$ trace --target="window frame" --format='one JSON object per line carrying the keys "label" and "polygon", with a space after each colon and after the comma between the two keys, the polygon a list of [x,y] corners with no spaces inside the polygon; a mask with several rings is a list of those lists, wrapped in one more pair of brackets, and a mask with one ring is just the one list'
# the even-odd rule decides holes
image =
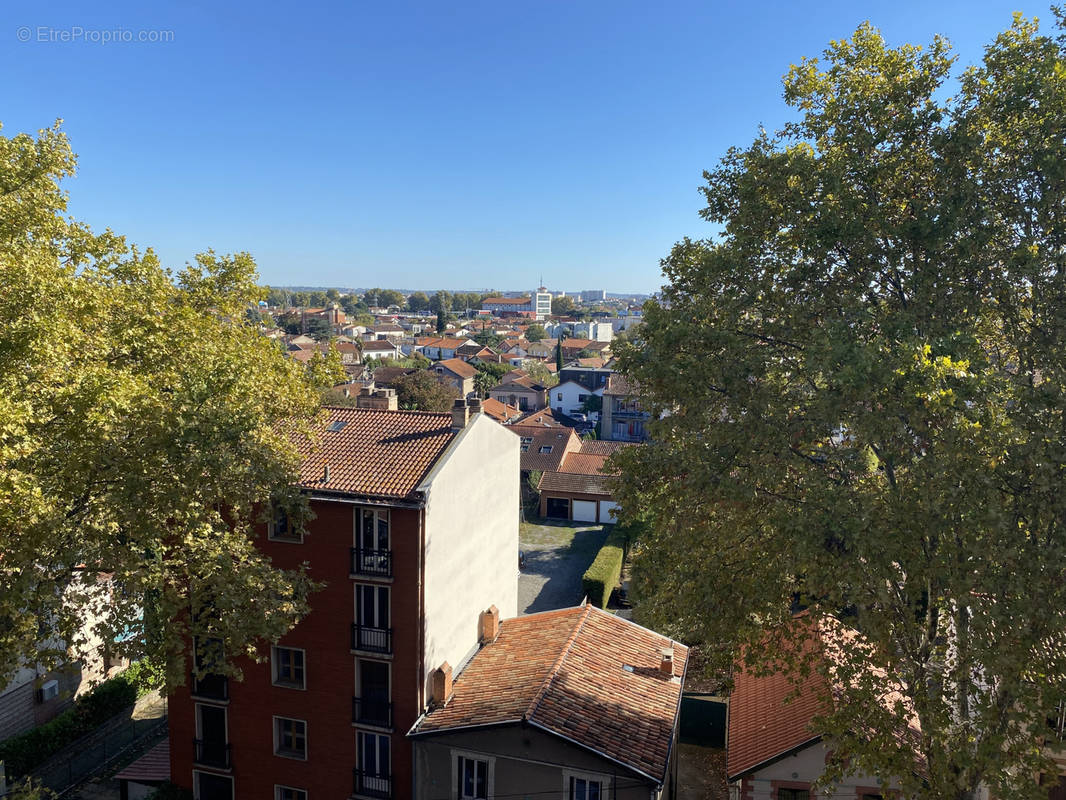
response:
{"label": "window frame", "polygon": [[[309,750],[309,734],[307,721],[303,719],[286,717],[278,715],[272,715],[273,727],[273,752],[275,756],[294,760],[307,761]],[[282,732],[280,724],[284,722],[299,723],[303,725],[303,748],[302,755],[294,750],[283,751],[281,747]],[[295,730],[292,734],[295,738]]]}
{"label": "window frame", "polygon": [[486,796],[483,800],[493,800],[494,796],[495,765],[496,757],[488,754],[474,751],[451,749],[451,800],[482,800],[478,798],[467,798],[459,791],[459,784],[462,777],[463,760],[484,762],[486,766],[485,784]]}
{"label": "window frame", "polygon": [[[272,685],[281,688],[307,690],[307,664],[306,649],[279,645],[271,645],[271,663]],[[301,658],[300,670],[302,678],[299,684],[283,680],[279,675],[280,660],[277,652],[282,650],[299,653]]]}
{"label": "window frame", "polygon": [[[291,522],[287,511],[277,503],[272,504],[270,517],[267,523],[267,537],[269,541],[296,544],[303,544],[304,540],[304,534],[302,530],[297,534],[291,533]],[[286,533],[282,534],[278,534],[279,518],[284,518]]]}
{"label": "window frame", "polygon": [[599,800],[607,800],[611,789],[611,779],[609,775],[599,773],[577,770],[563,769],[563,800],[575,800],[570,784],[574,780],[583,780],[587,783],[594,782],[599,784]]}
{"label": "window frame", "polygon": [[234,776],[230,774],[222,774],[214,772],[210,772],[194,768],[192,771],[193,775],[193,796],[195,800],[200,800],[200,783],[199,779],[201,775],[206,775],[212,778],[229,780],[231,789],[230,797],[235,799],[235,783]]}
{"label": "window frame", "polygon": [[[378,551],[383,550],[391,550],[392,537],[391,526],[391,509],[386,507],[364,506],[355,506],[353,510],[353,539],[356,548],[361,550],[366,549]],[[373,531],[372,536],[375,547],[370,548],[364,548],[364,523],[367,512],[373,516]],[[382,548],[378,546],[381,533],[380,526],[383,518],[385,527],[384,534],[386,541],[386,547]]]}
{"label": "window frame", "polygon": [[307,800],[307,791],[308,790],[281,784],[274,784],[274,800],[285,800],[284,791],[299,793],[294,796],[294,800]]}

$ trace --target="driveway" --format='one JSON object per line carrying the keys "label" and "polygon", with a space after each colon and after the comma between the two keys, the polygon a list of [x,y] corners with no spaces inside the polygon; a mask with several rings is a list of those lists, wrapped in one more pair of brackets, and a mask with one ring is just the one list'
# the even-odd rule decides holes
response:
{"label": "driveway", "polygon": [[535,523],[522,522],[520,532],[520,548],[525,554],[525,563],[519,578],[518,593],[518,606],[520,614],[526,614],[578,605],[584,597],[581,584],[582,575],[594,559],[606,536],[606,526],[542,520]]}

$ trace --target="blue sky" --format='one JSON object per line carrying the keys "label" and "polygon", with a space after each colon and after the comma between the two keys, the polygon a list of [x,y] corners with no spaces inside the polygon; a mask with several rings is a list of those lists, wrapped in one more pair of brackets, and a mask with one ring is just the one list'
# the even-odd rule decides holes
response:
{"label": "blue sky", "polygon": [[[974,62],[1016,9],[1052,25],[1048,7],[1001,2],[593,2],[589,0],[496,0],[484,3],[320,2],[277,4],[202,1],[82,3],[6,4],[0,10],[0,115],[6,135],[43,128],[60,116],[79,158],[79,174],[68,182],[72,215],[157,250],[168,265],[180,266],[200,250],[252,252],[265,282],[282,285],[524,289],[543,279],[550,288],[650,292],[661,286],[659,261],[678,238],[710,236],[711,228],[699,219],[701,175],[732,145],[748,144],[761,124],[773,130],[789,116],[779,81],[790,65],[870,19],[892,43],[927,43],[935,32],[950,37],[963,63]],[[101,42],[116,33],[137,37],[140,31],[171,31],[169,42]]]}

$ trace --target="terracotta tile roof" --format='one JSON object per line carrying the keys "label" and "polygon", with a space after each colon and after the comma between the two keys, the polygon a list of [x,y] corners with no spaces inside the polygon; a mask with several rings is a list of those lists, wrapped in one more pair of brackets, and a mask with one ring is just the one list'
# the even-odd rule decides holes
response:
{"label": "terracotta tile roof", "polygon": [[139,782],[160,782],[170,780],[170,750],[169,737],[167,737],[141,757],[113,777],[118,780],[129,780]]}
{"label": "terracotta tile roof", "polygon": [[[524,721],[565,738],[662,783],[670,760],[670,747],[677,720],[688,648],[654,632],[589,605],[507,619],[501,623],[498,637],[479,651],[455,681],[453,698],[442,708],[431,711],[411,730],[412,737],[467,727]],[[673,679],[664,677],[658,669],[663,648],[673,648]]]}
{"label": "terracotta tile roof", "polygon": [[632,446],[632,444],[627,442],[595,440],[583,440],[580,453],[590,453],[602,455],[610,455],[623,447]]}
{"label": "terracotta tile roof", "polygon": [[607,455],[583,452],[579,450],[578,452],[570,453],[560,466],[558,471],[586,475],[612,474],[603,472],[608,457]]}
{"label": "terracotta tile roof", "polygon": [[415,339],[418,346],[427,347],[449,349],[457,349],[467,343],[467,339],[431,337],[423,337]]}
{"label": "terracotta tile roof", "polygon": [[393,351],[397,349],[397,346],[393,343],[387,340],[368,340],[363,343],[362,348],[363,352],[370,352]]}
{"label": "terracotta tile roof", "polygon": [[540,492],[575,494],[596,495],[608,498],[613,496],[608,482],[609,476],[573,473],[558,471],[545,471],[538,486]]}
{"label": "terracotta tile roof", "polygon": [[418,371],[416,368],[391,367],[377,367],[372,373],[374,382],[383,386],[387,386],[400,377]]}
{"label": "terracotta tile roof", "polygon": [[[326,407],[319,427],[320,441],[316,444],[302,438],[296,440],[297,447],[303,457],[298,484],[306,489],[391,498],[409,498],[423,478],[455,436],[451,428],[451,414]],[[324,468],[329,465],[330,481],[324,482]]]}
{"label": "terracotta tile roof", "polygon": [[433,368],[441,367],[462,378],[473,378],[477,373],[477,369],[460,359],[454,358],[438,361],[433,366]]}
{"label": "terracotta tile roof", "polygon": [[604,393],[605,396],[635,397],[639,395],[639,387],[624,376],[619,373],[612,373],[608,378]]}
{"label": "terracotta tile roof", "polygon": [[498,422],[506,423],[521,416],[522,412],[517,408],[503,403],[490,397],[481,401],[483,412]]}
{"label": "terracotta tile roof", "polygon": [[527,415],[521,418],[514,423],[516,425],[539,426],[544,427],[564,427],[563,422],[556,417],[554,411],[549,408],[545,408],[538,411],[529,412]]}
{"label": "terracotta tile roof", "polygon": [[[523,441],[522,446],[526,448],[520,452],[520,470],[525,471],[537,470],[542,471],[556,471],[566,455],[579,449],[580,440],[572,429],[559,426],[552,427],[512,425],[507,428],[523,439],[529,439],[528,443]],[[542,453],[541,448],[551,447],[550,453]]]}

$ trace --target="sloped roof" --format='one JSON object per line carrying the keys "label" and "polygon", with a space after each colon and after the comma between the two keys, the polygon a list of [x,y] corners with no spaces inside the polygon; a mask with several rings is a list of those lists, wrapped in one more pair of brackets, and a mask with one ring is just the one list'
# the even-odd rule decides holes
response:
{"label": "sloped roof", "polygon": [[[449,413],[436,413],[327,407],[319,425],[320,439],[317,444],[301,437],[295,440],[303,459],[298,484],[307,489],[400,499],[411,497],[421,481],[455,436]],[[329,482],[324,481],[324,472],[327,465],[331,468]]]}
{"label": "sloped roof", "polygon": [[611,455],[618,450],[624,447],[633,446],[632,443],[617,441],[591,440],[583,440],[581,450],[582,453],[591,453],[601,455]]}
{"label": "sloped roof", "polygon": [[490,397],[482,400],[481,405],[483,412],[498,422],[505,423],[520,416],[522,412],[517,408],[503,403]]}
{"label": "sloped roof", "polygon": [[145,783],[161,782],[170,780],[170,746],[168,736],[138,759],[114,776],[115,780],[128,780]]}
{"label": "sloped roof", "polygon": [[466,362],[457,358],[451,358],[434,363],[434,368],[441,367],[462,378],[472,378],[477,372],[476,368],[470,365]]}
{"label": "sloped roof", "polygon": [[[579,448],[580,440],[572,429],[560,426],[547,427],[539,426],[524,426],[515,423],[507,428],[520,437],[530,439],[528,447],[520,453],[520,470],[525,471],[549,471],[557,469],[567,454]],[[551,447],[551,453],[540,453],[543,447]]]}
{"label": "sloped roof", "polygon": [[530,412],[515,422],[514,425],[522,425],[548,427],[563,427],[564,425],[554,410],[549,407],[536,411]]}
{"label": "sloped roof", "polygon": [[[688,648],[659,634],[589,605],[503,620],[497,639],[481,648],[455,681],[453,697],[444,707],[431,711],[414,725],[411,737],[471,727],[523,721],[565,738],[662,784],[669,763],[671,742],[677,722]],[[662,649],[674,649],[672,678],[659,672]]]}
{"label": "sloped roof", "polygon": [[371,351],[393,351],[397,349],[397,345],[386,339],[387,340],[370,340],[363,342],[362,349],[364,352]]}

